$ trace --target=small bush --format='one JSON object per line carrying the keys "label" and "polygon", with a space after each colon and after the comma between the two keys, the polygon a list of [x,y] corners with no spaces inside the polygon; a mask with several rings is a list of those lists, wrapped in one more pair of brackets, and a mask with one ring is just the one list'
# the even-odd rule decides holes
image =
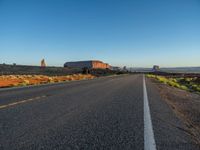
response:
{"label": "small bush", "polygon": [[29,80],[23,80],[23,82],[19,85],[25,86],[30,84]]}
{"label": "small bush", "polygon": [[[189,83],[193,80],[190,78],[185,78],[187,79],[181,78],[168,78],[161,76],[151,75],[147,75],[147,77],[154,78],[161,82],[162,83],[170,85],[170,86],[178,88],[184,90],[189,90],[188,86],[189,84],[187,83]],[[193,84],[193,90],[194,88],[197,92],[198,90],[197,91],[198,87],[197,85],[194,86]]]}
{"label": "small bush", "polygon": [[188,87],[187,87],[183,85],[182,85],[179,87],[183,90],[189,90]]}
{"label": "small bush", "polygon": [[54,79],[51,77],[49,77],[48,80],[49,83],[54,83]]}

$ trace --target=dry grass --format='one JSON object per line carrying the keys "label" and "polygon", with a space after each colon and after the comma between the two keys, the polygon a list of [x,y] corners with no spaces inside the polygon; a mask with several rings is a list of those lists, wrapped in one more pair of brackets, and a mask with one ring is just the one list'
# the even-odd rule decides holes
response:
{"label": "dry grass", "polygon": [[154,75],[147,75],[147,77],[156,79],[162,83],[170,85],[170,86],[178,88],[184,90],[200,93],[200,78],[198,77],[190,77],[192,78],[184,77],[169,77]]}
{"label": "dry grass", "polygon": [[89,75],[77,74],[73,74],[75,75],[59,76],[53,76],[37,75],[6,75],[0,76],[0,88],[11,87],[19,86],[36,85],[40,84],[53,83],[67,81],[82,80],[87,79],[91,79],[95,78],[95,76],[88,74]]}

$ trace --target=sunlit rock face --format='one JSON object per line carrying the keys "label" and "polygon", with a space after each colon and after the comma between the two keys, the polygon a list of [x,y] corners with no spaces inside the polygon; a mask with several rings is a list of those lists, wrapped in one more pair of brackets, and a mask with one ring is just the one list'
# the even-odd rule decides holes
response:
{"label": "sunlit rock face", "polygon": [[70,67],[79,68],[83,68],[98,69],[105,69],[110,68],[110,65],[101,61],[95,60],[91,60],[89,61],[82,61],[70,62],[66,62],[64,65],[64,67]]}

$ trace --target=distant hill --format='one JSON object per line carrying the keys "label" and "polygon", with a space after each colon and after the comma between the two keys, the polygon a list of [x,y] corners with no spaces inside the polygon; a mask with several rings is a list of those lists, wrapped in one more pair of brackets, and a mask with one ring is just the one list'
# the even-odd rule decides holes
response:
{"label": "distant hill", "polygon": [[178,73],[200,73],[200,67],[177,67],[175,68],[161,68],[161,71],[167,72]]}
{"label": "distant hill", "polygon": [[[44,75],[55,76],[75,74],[79,73],[83,73],[83,70],[80,68],[62,67],[56,67],[50,66],[46,67],[34,66],[18,65],[14,64],[13,65],[7,64],[0,64],[0,75]],[[120,74],[124,73],[120,71],[115,71],[104,69],[93,69],[88,72],[96,76],[104,76],[114,74]]]}
{"label": "distant hill", "polygon": [[[175,67],[173,68],[162,68],[159,70],[165,72],[178,73],[200,73],[200,67]],[[154,70],[151,68],[131,68],[129,69],[133,72],[151,72]]]}
{"label": "distant hill", "polygon": [[128,68],[128,70],[130,70],[132,72],[151,72],[152,70],[152,68],[143,68],[137,67],[135,68]]}
{"label": "distant hill", "polygon": [[72,68],[56,67],[48,67],[42,68],[39,66],[31,66],[21,65],[17,65],[13,64],[15,65],[4,64],[0,64],[0,75],[8,75],[13,74],[11,75],[20,74],[18,75],[23,74],[27,74],[25,75],[30,74],[30,75],[32,74],[49,75],[51,76],[56,75],[65,75],[77,73],[81,73],[82,71],[83,70],[74,68],[70,69]]}

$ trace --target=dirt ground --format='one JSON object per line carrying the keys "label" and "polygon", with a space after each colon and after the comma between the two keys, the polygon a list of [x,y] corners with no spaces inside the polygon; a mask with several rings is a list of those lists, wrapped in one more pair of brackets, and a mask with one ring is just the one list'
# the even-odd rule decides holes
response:
{"label": "dirt ground", "polygon": [[83,80],[84,79],[91,79],[95,78],[95,76],[88,74],[87,75],[81,74],[73,74],[75,75],[58,76],[54,76],[36,75],[6,75],[0,76],[0,88],[12,87],[19,86],[37,85],[40,84],[53,83],[65,81]]}
{"label": "dirt ground", "polygon": [[166,85],[155,80],[156,79],[151,79],[151,81],[155,83],[160,93],[163,98],[174,112],[177,116],[184,123],[186,127],[184,131],[188,133],[195,142],[196,143],[200,145],[200,95],[195,93],[192,93],[187,91],[181,90],[177,88],[171,87],[168,85]]}

